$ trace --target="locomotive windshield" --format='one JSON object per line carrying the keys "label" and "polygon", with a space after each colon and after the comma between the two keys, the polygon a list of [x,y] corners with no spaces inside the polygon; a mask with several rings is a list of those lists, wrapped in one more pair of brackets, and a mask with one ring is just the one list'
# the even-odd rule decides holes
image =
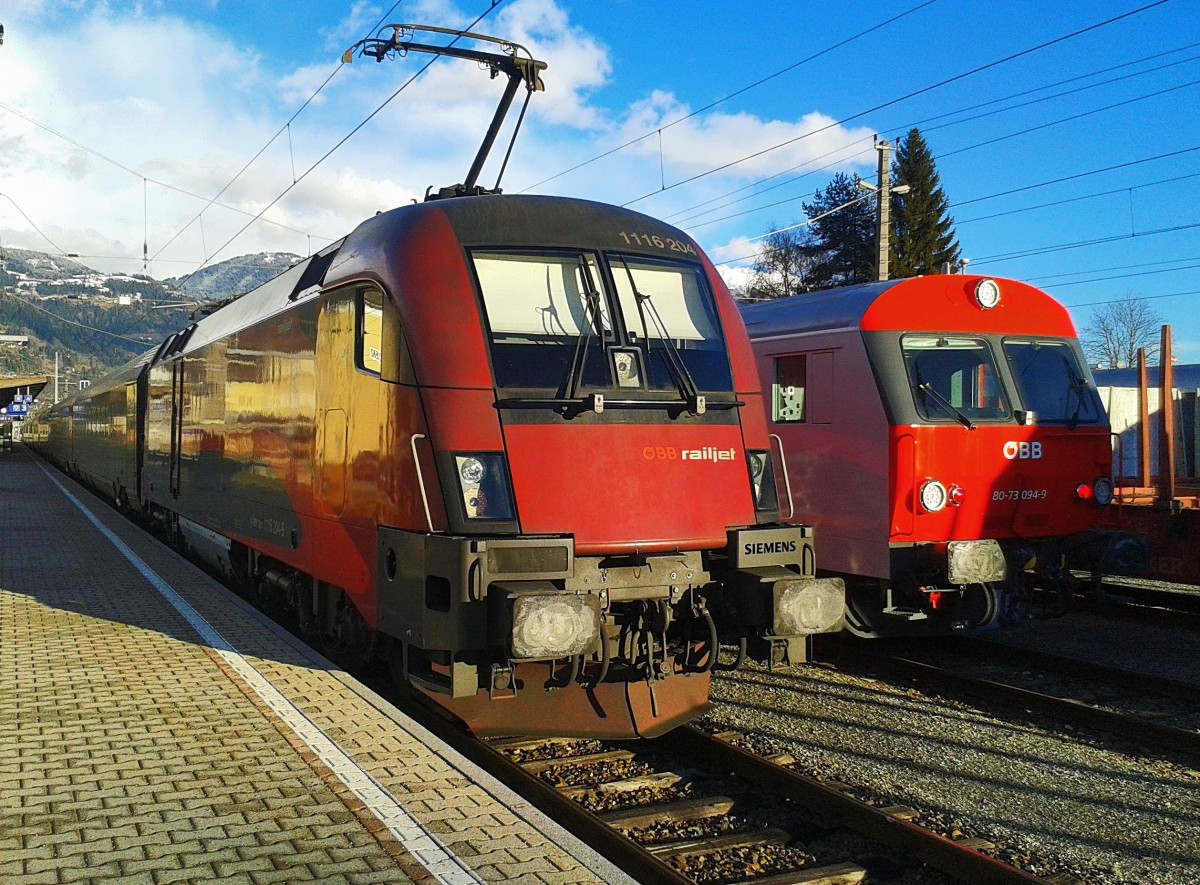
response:
{"label": "locomotive windshield", "polygon": [[1010,417],[1010,409],[1002,388],[993,354],[987,342],[980,338],[953,336],[906,335],[900,340],[909,379],[920,416],[928,421],[957,421],[967,426],[978,420],[1000,420]]}
{"label": "locomotive windshield", "polygon": [[1102,407],[1097,394],[1087,379],[1073,348],[1064,341],[1007,339],[1003,347],[1024,407],[1033,412],[1038,423],[1094,424],[1102,420]]}
{"label": "locomotive windshield", "polygon": [[571,252],[486,251],[472,254],[489,326],[493,367],[497,388],[552,391],[571,397],[583,391],[630,394],[636,390],[678,394],[732,390],[732,377],[711,291],[699,266],[638,256]]}

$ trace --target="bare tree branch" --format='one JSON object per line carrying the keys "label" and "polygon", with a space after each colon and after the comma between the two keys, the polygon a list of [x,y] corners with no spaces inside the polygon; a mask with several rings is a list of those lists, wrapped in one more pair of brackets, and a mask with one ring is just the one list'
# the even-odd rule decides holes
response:
{"label": "bare tree branch", "polygon": [[1162,316],[1135,292],[1129,291],[1126,295],[1112,302],[1093,308],[1086,326],[1081,331],[1080,340],[1090,364],[1103,368],[1122,368],[1136,365],[1137,349],[1145,347],[1148,362],[1153,362],[1158,354]]}

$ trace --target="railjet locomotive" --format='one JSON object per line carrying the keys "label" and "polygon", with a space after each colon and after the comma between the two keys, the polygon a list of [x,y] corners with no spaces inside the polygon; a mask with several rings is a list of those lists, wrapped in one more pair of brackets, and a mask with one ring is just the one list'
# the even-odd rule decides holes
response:
{"label": "railjet locomotive", "polygon": [[713,266],[686,234],[638,213],[569,198],[490,195],[435,200],[378,214],[335,244],[162,342],[159,347],[41,415],[37,449],[130,509],[149,517],[182,545],[253,592],[294,609],[302,627],[335,656],[388,655],[396,677],[434,698],[478,732],[651,737],[700,713],[722,640],[779,659],[799,659],[807,635],[842,628],[842,582],[815,578],[812,529],[781,524],[762,397],[752,352],[736,308]]}
{"label": "railjet locomotive", "polygon": [[1017,620],[1031,612],[1029,588],[1044,590],[1048,608],[1061,605],[1071,569],[1112,570],[1142,556],[1136,538],[1092,530],[1113,495],[1109,425],[1066,310],[1044,292],[1018,282],[962,274],[873,283],[798,296],[742,307],[764,388],[769,391],[771,436],[781,457],[779,476],[786,496],[784,518],[816,526],[821,534],[821,570],[846,578],[847,630],[866,637],[932,634]]}

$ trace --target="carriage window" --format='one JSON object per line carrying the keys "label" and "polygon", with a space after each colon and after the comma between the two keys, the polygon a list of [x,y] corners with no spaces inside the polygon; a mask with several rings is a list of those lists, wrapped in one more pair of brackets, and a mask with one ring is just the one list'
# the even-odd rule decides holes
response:
{"label": "carriage window", "polygon": [[807,381],[807,355],[794,355],[775,359],[776,377],[772,387],[772,420],[776,423],[802,423],[806,421],[805,400]]}
{"label": "carriage window", "polygon": [[1102,406],[1092,386],[1087,380],[1074,351],[1067,343],[1060,341],[1010,339],[1005,341],[1003,346],[1024,407],[1034,413],[1034,420],[1039,423],[1065,422],[1074,425],[1079,423],[1092,424],[1101,420]]}
{"label": "carriage window", "polygon": [[921,417],[930,421],[968,421],[1004,419],[1010,417],[1010,410],[1001,386],[995,360],[990,347],[984,339],[950,336],[919,336],[907,335],[901,341],[905,362],[917,409]]}
{"label": "carriage window", "polygon": [[381,373],[383,361],[383,294],[377,290],[366,290],[361,294],[358,345],[358,359],[360,367],[367,371],[377,375]]}

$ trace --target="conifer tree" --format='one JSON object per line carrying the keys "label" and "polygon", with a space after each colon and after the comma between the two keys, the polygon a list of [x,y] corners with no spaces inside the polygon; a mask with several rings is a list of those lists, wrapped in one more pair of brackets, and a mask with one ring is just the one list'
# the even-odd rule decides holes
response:
{"label": "conifer tree", "polygon": [[940,185],[940,180],[929,148],[917,129],[913,128],[898,146],[891,170],[893,184],[906,184],[911,189],[903,195],[892,194],[892,220],[890,277],[899,278],[943,272],[948,262],[953,272],[959,262],[960,248],[955,235],[953,219],[948,214],[948,201]]}
{"label": "conifer tree", "polygon": [[812,203],[803,203],[802,208],[808,218],[815,219],[824,214],[829,214],[812,222],[805,248],[810,258],[807,277],[808,288],[821,289],[870,281],[875,278],[875,257],[874,213],[872,201],[860,199],[865,195],[857,185],[858,177],[838,172],[824,190],[816,192]]}

